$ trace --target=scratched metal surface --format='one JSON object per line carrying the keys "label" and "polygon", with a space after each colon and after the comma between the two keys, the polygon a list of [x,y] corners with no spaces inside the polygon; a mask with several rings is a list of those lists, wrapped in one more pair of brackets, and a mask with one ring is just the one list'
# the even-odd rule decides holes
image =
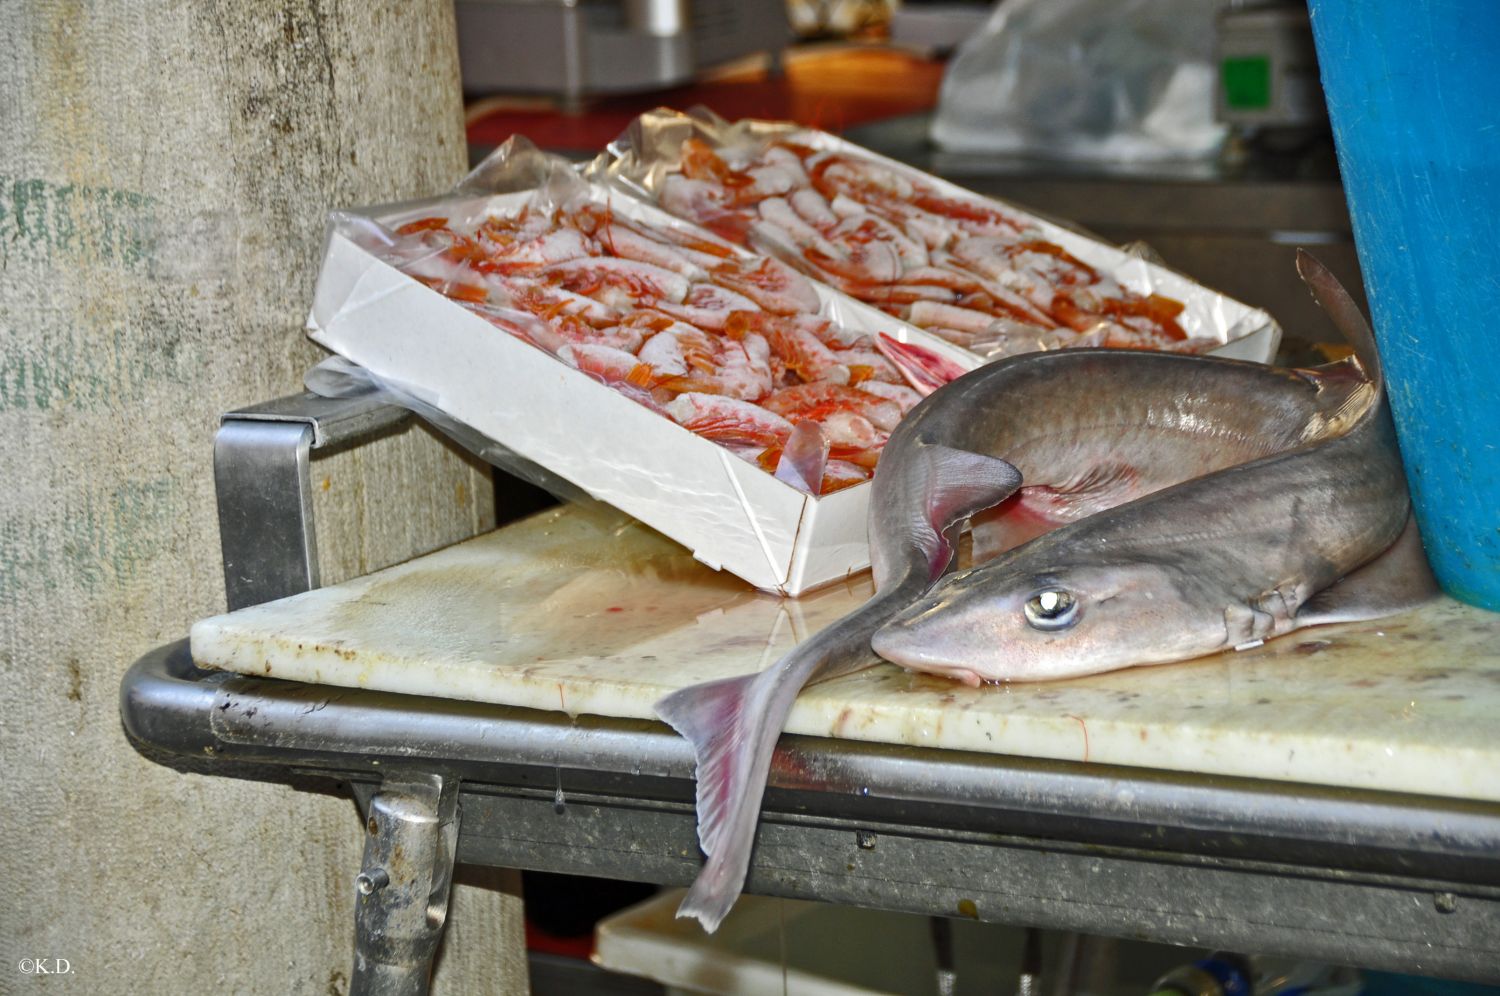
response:
{"label": "scratched metal surface", "polygon": [[[201,666],[322,683],[621,717],[651,717],[655,699],[687,684],[762,669],[804,637],[842,615],[872,592],[868,573],[795,600],[770,596],[695,563],[681,548],[628,519],[561,508],[374,575],[203,622],[192,629],[193,656]],[[1500,801],[1500,616],[1445,600],[1426,610],[1379,622],[1302,631],[1254,650],[1067,681],[973,689],[885,664],[807,690],[789,717],[788,731],[805,734]]]}

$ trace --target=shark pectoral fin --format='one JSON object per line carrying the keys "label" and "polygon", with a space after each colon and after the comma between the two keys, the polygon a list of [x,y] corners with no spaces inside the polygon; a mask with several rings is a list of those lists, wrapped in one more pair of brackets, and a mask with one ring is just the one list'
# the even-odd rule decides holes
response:
{"label": "shark pectoral fin", "polygon": [[936,444],[926,444],[914,448],[913,460],[920,461],[917,471],[926,520],[914,523],[915,541],[927,556],[932,580],[936,580],[948,567],[956,551],[951,540],[952,530],[975,513],[1003,501],[1021,487],[1021,474],[1013,465],[999,458]]}
{"label": "shark pectoral fin", "polygon": [[1428,563],[1414,519],[1409,516],[1405,528],[1394,544],[1374,560],[1309,599],[1297,614],[1296,623],[1300,627],[1377,619],[1414,608],[1437,597],[1440,591]]}

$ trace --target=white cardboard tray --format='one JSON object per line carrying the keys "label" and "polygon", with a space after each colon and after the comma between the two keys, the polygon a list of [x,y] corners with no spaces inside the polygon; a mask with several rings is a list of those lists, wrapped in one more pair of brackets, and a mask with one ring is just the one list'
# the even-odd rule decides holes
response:
{"label": "white cardboard tray", "polygon": [[[815,499],[511,335],[379,259],[336,227],[326,248],[308,327],[312,339],[427,401],[444,412],[688,547],[700,562],[732,573],[762,589],[795,595],[859,572],[869,565],[866,529],[868,482]],[[844,326],[924,345],[969,369],[977,365],[977,357],[814,281],[824,315]],[[370,216],[391,226],[468,202],[500,215],[518,211],[529,193],[425,202]],[[700,230],[652,206],[592,185],[593,196],[620,215],[696,232]]]}

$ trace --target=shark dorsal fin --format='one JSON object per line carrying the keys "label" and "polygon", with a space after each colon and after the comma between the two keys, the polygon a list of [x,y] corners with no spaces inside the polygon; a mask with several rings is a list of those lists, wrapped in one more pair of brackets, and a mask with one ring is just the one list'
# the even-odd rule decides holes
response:
{"label": "shark dorsal fin", "polygon": [[1374,334],[1369,323],[1349,293],[1325,265],[1305,249],[1297,249],[1297,267],[1299,274],[1317,302],[1353,349],[1356,357],[1365,374],[1380,391],[1384,389],[1383,372]]}

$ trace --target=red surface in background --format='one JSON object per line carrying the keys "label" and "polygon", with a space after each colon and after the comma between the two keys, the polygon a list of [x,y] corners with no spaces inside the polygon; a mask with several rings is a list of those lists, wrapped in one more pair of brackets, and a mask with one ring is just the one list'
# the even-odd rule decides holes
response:
{"label": "red surface in background", "polygon": [[472,145],[492,146],[519,132],[544,149],[594,153],[617,137],[637,115],[660,105],[684,110],[701,104],[730,120],[746,117],[787,120],[836,132],[861,123],[928,110],[935,106],[943,68],[941,63],[900,51],[871,48],[797,54],[789,58],[784,75],[772,78],[763,71],[739,74],[642,95],[615,97],[590,102],[581,113],[571,115],[556,109],[502,105],[489,110],[490,100],[478,101],[471,107],[467,141]]}
{"label": "red surface in background", "polygon": [[594,939],[592,932],[577,937],[565,937],[553,934],[539,927],[528,920],[525,923],[525,938],[527,950],[536,951],[587,961],[593,953]]}

